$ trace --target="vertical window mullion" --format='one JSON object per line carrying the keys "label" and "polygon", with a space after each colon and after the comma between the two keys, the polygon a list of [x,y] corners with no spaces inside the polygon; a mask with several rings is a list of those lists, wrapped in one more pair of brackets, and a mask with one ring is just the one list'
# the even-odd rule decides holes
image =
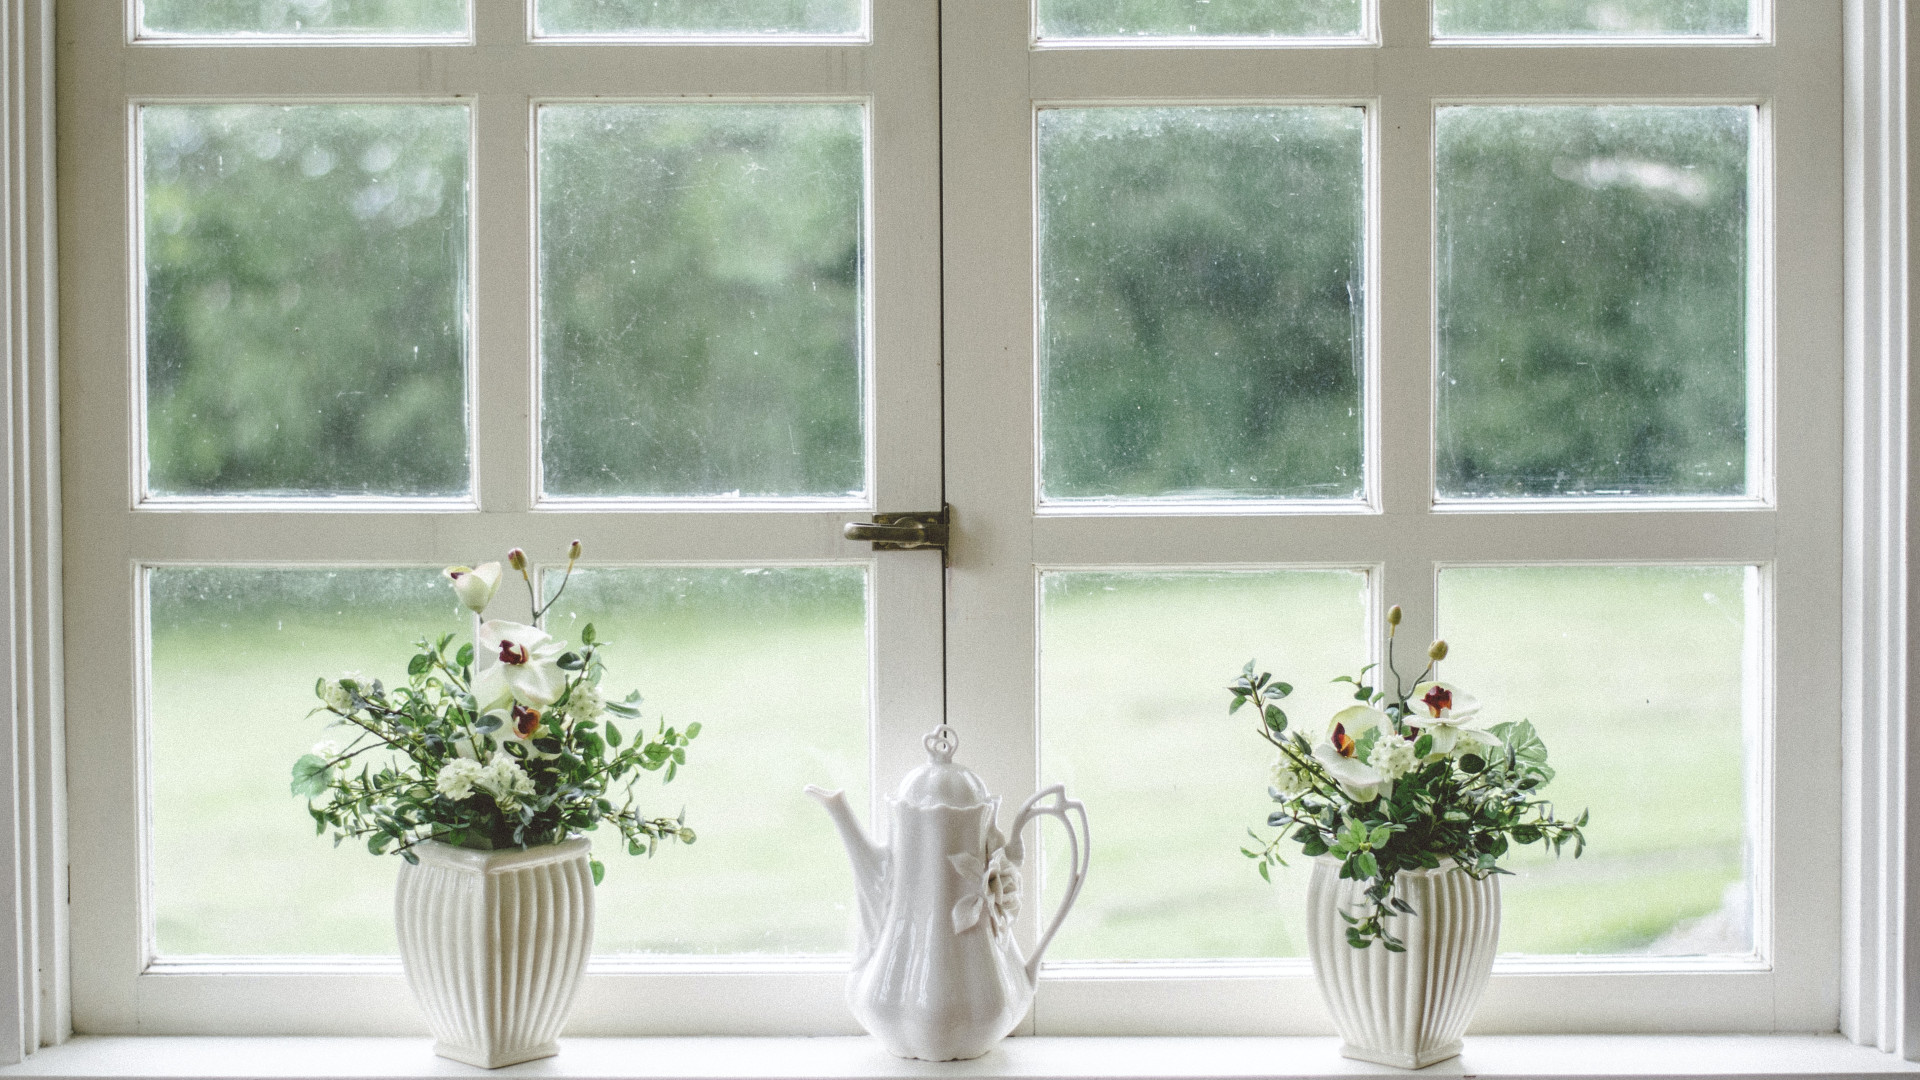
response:
{"label": "vertical window mullion", "polygon": [[533,112],[527,95],[482,93],[475,100],[473,175],[474,262],[468,273],[474,298],[468,315],[472,343],[469,385],[474,422],[476,488],[481,507],[490,512],[523,512],[531,509],[537,482],[535,466],[538,416],[533,350],[533,246],[531,149]]}

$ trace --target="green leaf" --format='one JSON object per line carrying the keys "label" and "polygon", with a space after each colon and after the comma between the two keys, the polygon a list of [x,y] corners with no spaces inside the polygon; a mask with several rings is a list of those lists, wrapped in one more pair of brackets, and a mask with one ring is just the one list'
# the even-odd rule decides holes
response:
{"label": "green leaf", "polygon": [[1363,851],[1355,855],[1353,860],[1359,873],[1358,877],[1371,878],[1377,878],[1380,873],[1378,862],[1371,851]]}
{"label": "green leaf", "polygon": [[1271,883],[1271,876],[1268,864],[1264,861],[1258,864],[1258,871],[1261,877],[1269,883]]}
{"label": "green leaf", "polygon": [[597,643],[595,627],[592,623],[588,623],[583,628],[581,632],[580,639],[583,645],[591,646]]}
{"label": "green leaf", "polygon": [[493,713],[484,715],[473,721],[472,726],[477,733],[491,733],[501,728],[503,724],[499,714]]}
{"label": "green leaf", "polygon": [[1285,682],[1276,682],[1269,688],[1274,697],[1284,698],[1288,696],[1293,692],[1293,685]]}
{"label": "green leaf", "polygon": [[1287,727],[1288,719],[1282,710],[1277,705],[1267,704],[1264,711],[1264,720],[1267,727],[1276,734],[1284,733]]}
{"label": "green leaf", "polygon": [[1478,774],[1484,771],[1486,767],[1486,761],[1478,755],[1469,753],[1461,756],[1458,760],[1458,765],[1463,772],[1470,774]]}
{"label": "green leaf", "polygon": [[432,668],[433,656],[427,653],[416,654],[408,663],[408,673],[410,677],[424,674]]}
{"label": "green leaf", "polygon": [[1370,846],[1376,849],[1385,845],[1391,837],[1393,831],[1390,825],[1383,824],[1374,828],[1369,835],[1368,842]]}
{"label": "green leaf", "polygon": [[292,768],[291,794],[315,799],[325,793],[329,786],[333,769],[326,760],[314,754],[306,754],[297,759]]}
{"label": "green leaf", "polygon": [[1244,695],[1237,695],[1229,706],[1229,715],[1233,715],[1242,707],[1246,704],[1249,699]]}
{"label": "green leaf", "polygon": [[597,857],[590,860],[590,867],[594,884],[597,886],[601,884],[604,879],[605,873],[605,866]]}
{"label": "green leaf", "polygon": [[605,733],[607,744],[617,749],[621,744],[622,740],[622,735],[616,726],[609,720],[605,726]]}
{"label": "green leaf", "polygon": [[685,732],[685,737],[690,740],[698,736],[702,729],[701,723],[696,721],[689,724]]}
{"label": "green leaf", "polygon": [[456,666],[464,668],[472,666],[474,656],[474,647],[471,642],[462,645],[456,654]]}
{"label": "green leaf", "polygon": [[1430,733],[1422,732],[1415,741],[1413,750],[1416,757],[1424,758],[1432,752],[1433,739]]}

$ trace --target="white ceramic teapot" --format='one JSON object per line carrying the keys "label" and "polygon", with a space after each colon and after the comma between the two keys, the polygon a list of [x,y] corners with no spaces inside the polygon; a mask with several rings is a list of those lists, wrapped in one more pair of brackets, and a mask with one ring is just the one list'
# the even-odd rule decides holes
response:
{"label": "white ceramic teapot", "polygon": [[[1049,786],[1026,801],[1004,835],[995,824],[999,802],[972,771],[952,762],[958,736],[944,724],[924,739],[930,762],[910,772],[889,802],[893,814],[890,846],[874,845],[855,820],[842,792],[806,787],[830,812],[852,860],[859,912],[858,938],[846,995],[854,1016],[891,1054],[928,1060],[968,1059],[983,1055],[1019,1023],[1032,1003],[1040,959],[1084,883],[1090,853],[1084,804],[1066,798],[1062,785]],[[1030,958],[1023,958],[1012,931],[1019,904],[1023,826],[1039,815],[1057,816],[1066,827],[1071,846],[1071,875],[1064,898]]]}

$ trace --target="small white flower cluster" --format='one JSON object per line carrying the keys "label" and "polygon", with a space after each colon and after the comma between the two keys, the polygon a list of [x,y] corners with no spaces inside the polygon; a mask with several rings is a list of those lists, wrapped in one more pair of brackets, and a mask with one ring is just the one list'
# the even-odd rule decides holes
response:
{"label": "small white flower cluster", "polygon": [[512,810],[516,805],[519,797],[534,794],[535,786],[518,763],[503,751],[497,751],[485,765],[471,758],[455,758],[443,766],[436,778],[435,788],[438,793],[453,801],[461,801],[470,796],[476,788],[493,798],[501,810]]}
{"label": "small white flower cluster", "polygon": [[1390,731],[1383,731],[1375,743],[1366,761],[1389,783],[1397,780],[1412,772],[1418,761],[1412,741]]}
{"label": "small white flower cluster", "polygon": [[330,761],[339,755],[342,749],[337,741],[330,739],[323,739],[314,744],[310,750],[311,754],[324,760]]}
{"label": "small white flower cluster", "polygon": [[583,680],[573,688],[566,702],[557,708],[563,725],[569,727],[582,722],[597,720],[604,714],[606,702],[598,688]]}
{"label": "small white flower cluster", "polygon": [[1283,754],[1275,760],[1271,768],[1270,787],[1273,794],[1279,798],[1286,798],[1302,793],[1309,788],[1308,779],[1293,762],[1292,759]]}
{"label": "small white flower cluster", "polygon": [[356,671],[343,673],[338,679],[324,681],[320,690],[320,697],[327,708],[342,714],[350,714],[354,709],[352,696],[349,692],[349,687],[363,693],[369,686],[369,682],[364,675]]}

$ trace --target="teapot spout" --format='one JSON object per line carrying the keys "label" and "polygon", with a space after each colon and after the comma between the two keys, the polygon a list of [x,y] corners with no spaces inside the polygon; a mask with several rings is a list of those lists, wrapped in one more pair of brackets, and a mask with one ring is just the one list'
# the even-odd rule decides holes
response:
{"label": "teapot spout", "polygon": [[855,818],[841,789],[829,792],[815,785],[806,785],[805,792],[821,803],[832,819],[843,841],[853,870],[860,921],[861,941],[856,961],[864,958],[879,932],[887,894],[887,850],[871,841]]}

